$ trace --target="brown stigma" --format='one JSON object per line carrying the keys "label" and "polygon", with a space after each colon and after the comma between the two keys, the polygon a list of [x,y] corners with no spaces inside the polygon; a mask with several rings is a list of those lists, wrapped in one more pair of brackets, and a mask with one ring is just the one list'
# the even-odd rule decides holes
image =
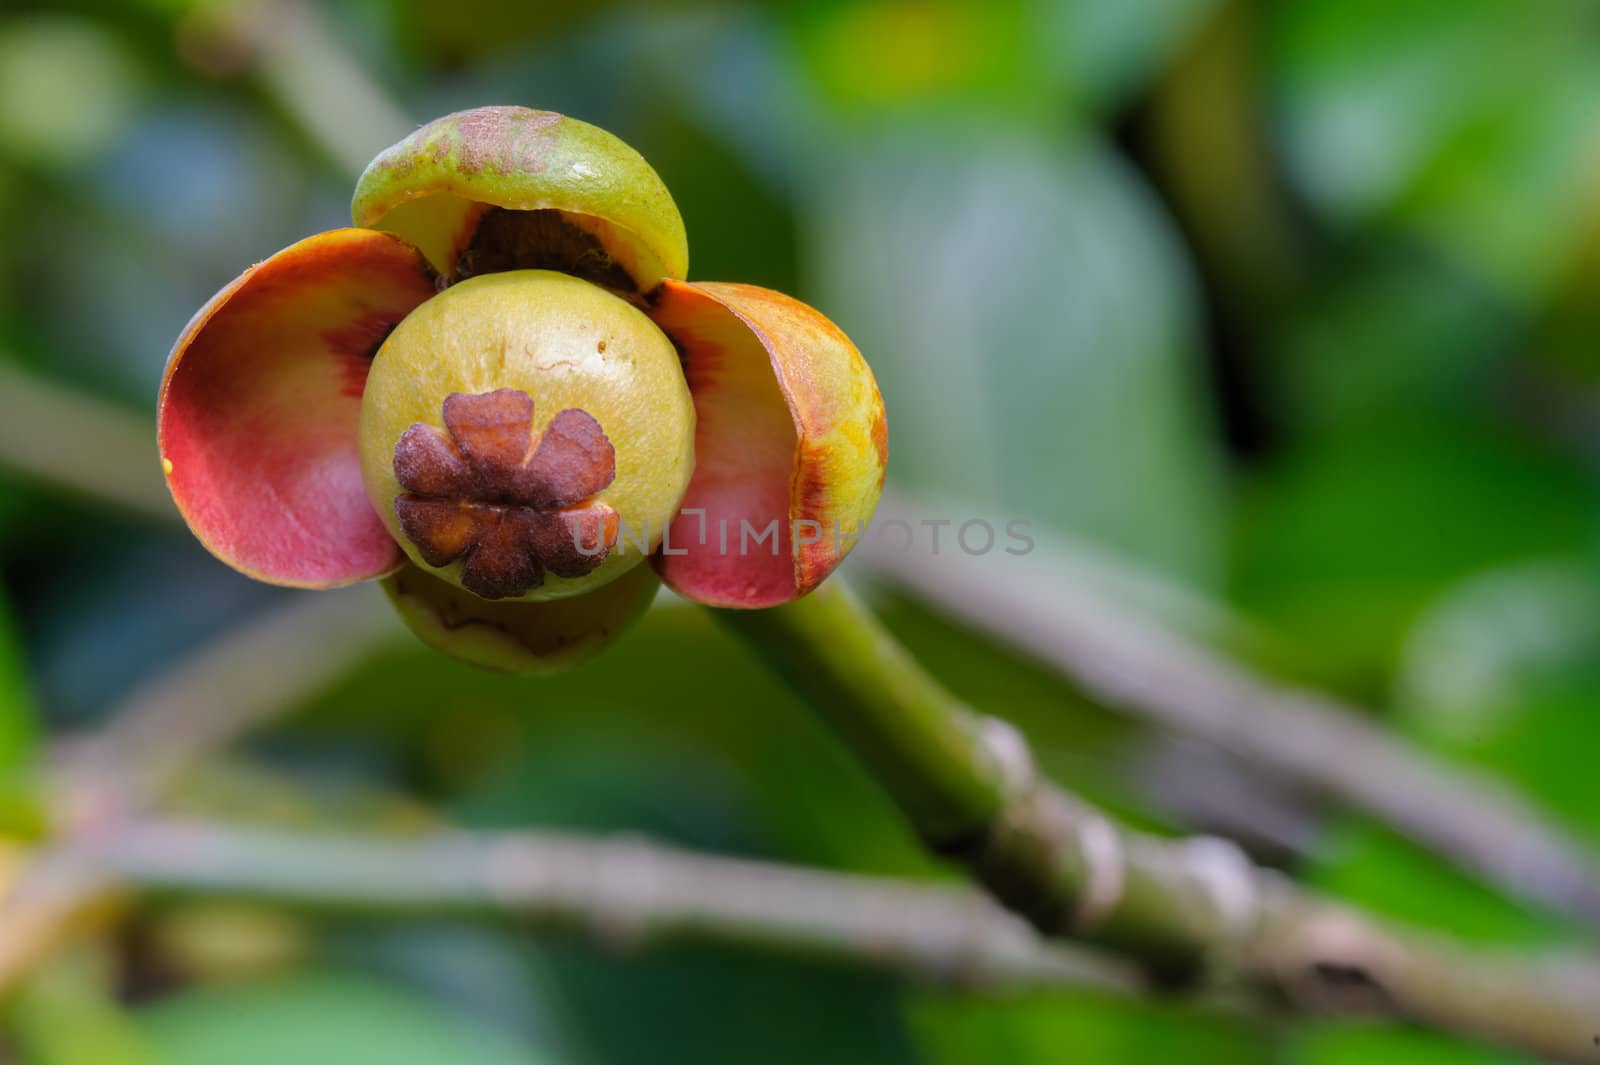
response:
{"label": "brown stigma", "polygon": [[472,395],[452,393],[443,401],[444,432],[421,422],[409,426],[394,449],[394,472],[404,491],[394,505],[403,530],[428,565],[441,567],[462,559],[461,586],[486,599],[513,598],[541,585],[547,571],[565,579],[589,574],[603,562],[617,539],[618,514],[605,503],[584,502],[609,485],[615,478],[615,450],[595,418],[577,407],[559,411],[536,438],[533,431],[534,402],[530,396],[513,388]]}

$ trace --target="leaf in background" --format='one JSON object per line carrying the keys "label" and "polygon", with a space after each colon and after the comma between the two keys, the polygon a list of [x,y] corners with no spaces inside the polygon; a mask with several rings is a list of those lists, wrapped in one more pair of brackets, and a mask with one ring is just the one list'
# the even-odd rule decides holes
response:
{"label": "leaf in background", "polygon": [[790,7],[787,28],[801,65],[825,101],[845,115],[977,107],[1044,110],[1053,88],[1042,37],[1032,31],[1027,0],[999,0],[981,5],[954,0],[827,0]]}
{"label": "leaf in background", "polygon": [[1554,0],[1530,5],[1513,0],[1414,0],[1380,4],[1311,0],[1271,7],[1269,42],[1280,120],[1292,172],[1317,205],[1345,227],[1382,224],[1420,233],[1522,301],[1541,294],[1574,249],[1575,218],[1590,200],[1590,166],[1598,141],[1592,117],[1600,103],[1600,79],[1595,73],[1600,51],[1589,29],[1592,9],[1580,0]]}
{"label": "leaf in background", "polygon": [[125,1006],[118,1000],[116,960],[108,946],[101,941],[75,942],[48,960],[5,997],[5,1020],[8,1051],[13,1043],[28,1065],[163,1065]]}
{"label": "leaf in background", "polygon": [[[226,628],[291,594],[244,579],[218,562],[182,529],[154,530],[82,505],[36,508],[27,536],[12,540],[19,614],[26,618],[39,700],[57,726],[82,725],[109,710],[141,683],[155,677]],[[47,544],[54,565],[39,573],[27,567],[27,559]]]}
{"label": "leaf in background", "polygon": [[[812,1062],[911,1063],[897,1019],[892,982],[866,973],[720,948],[674,945],[621,956],[594,945],[539,935],[526,948],[542,986],[571,1028],[568,1037],[593,1063],[681,1065],[808,1065]],[[696,742],[693,728],[683,729],[682,709],[663,686],[659,670],[628,671],[635,678],[624,684],[592,683],[588,701],[525,685],[534,717],[525,755],[501,768],[454,806],[464,824],[505,829],[532,824],[600,834],[639,833],[721,853],[763,853],[774,845],[752,818],[776,802],[831,809],[827,770],[808,775],[804,748],[787,758],[772,749],[757,756],[795,793],[750,795],[759,785],[746,766],[725,761]],[[736,712],[753,735],[744,742],[765,745],[761,731],[784,694],[750,682],[741,692]],[[700,649],[679,649],[691,668],[718,676],[718,692],[732,679],[721,640],[707,639]],[[571,732],[536,718],[557,697],[567,711],[591,714],[590,729]],[[872,839],[873,817],[823,827],[839,837],[860,830]],[[668,725],[643,724],[623,708],[632,705]],[[716,728],[739,727],[724,718]],[[827,816],[849,817],[841,808]]]}
{"label": "leaf in background", "polygon": [[424,997],[371,980],[332,973],[306,973],[284,981],[229,988],[208,988],[186,991],[138,1011],[141,1027],[157,1054],[157,1065],[357,1065],[548,1065],[555,1059],[467,1021],[464,1017]]}
{"label": "leaf in background", "polygon": [[984,111],[1053,122],[1061,111],[1109,111],[1134,96],[1216,0],[1002,0],[981,4],[952,0],[929,3],[906,0],[833,0],[793,6],[788,23],[802,70],[827,104],[849,117]]}
{"label": "leaf in background", "polygon": [[575,1031],[572,1037],[595,1065],[810,1065],[823,1061],[840,1065],[912,1065],[917,1060],[898,1010],[894,983],[883,977],[848,968],[757,956],[741,951],[677,946],[635,955],[607,953],[593,946],[552,941],[542,943],[531,952],[552,998],[563,1004]]}
{"label": "leaf in background", "polygon": [[38,738],[38,727],[34,707],[29,693],[23,658],[7,600],[0,594],[0,780],[9,783],[17,769],[27,764],[34,752]]}
{"label": "leaf in background", "polygon": [[853,337],[873,364],[890,413],[891,477],[920,496],[968,499],[992,514],[1078,534],[1202,587],[1215,585],[1223,497],[1220,458],[1198,360],[1194,296],[1180,247],[1134,172],[1090,137],[1064,149],[1025,136],[925,125],[851,144],[817,166],[809,205],[811,298]]}
{"label": "leaf in background", "polygon": [[1455,1042],[1431,1032],[1373,1024],[1325,1022],[1320,1025],[1314,1022],[1302,1028],[1292,1041],[1292,1046],[1281,1060],[1288,1065],[1459,1065],[1535,1065],[1526,1059],[1505,1052]]}
{"label": "leaf in background", "polygon": [[[387,734],[399,760],[451,795],[454,817],[475,826],[554,826],[590,832],[643,832],[691,846],[848,868],[927,875],[933,867],[882,794],[808,712],[697,607],[660,606],[601,659],[568,675],[535,680],[498,677],[466,669],[422,650],[389,655],[318,700],[278,740],[358,741]],[[892,984],[860,973],[691,947],[614,958],[593,947],[539,935],[528,946],[544,992],[565,1007],[566,1039],[600,1061],[714,1063],[911,1060]],[[887,611],[890,622],[973,706],[1011,714],[1040,742],[1042,764],[1092,783],[1090,792],[1112,790],[1103,753],[1124,741],[1129,729],[1119,718],[1076,701],[1043,672],[901,604]]]}
{"label": "leaf in background", "polygon": [[1559,921],[1534,914],[1392,830],[1364,820],[1348,818],[1331,827],[1307,876],[1317,887],[1374,912],[1417,926],[1446,930],[1462,939],[1505,944],[1559,943],[1565,933]]}
{"label": "leaf in background", "polygon": [[[1466,757],[1488,753],[1505,768],[1503,746],[1524,731],[1530,694],[1539,702],[1563,702],[1562,694],[1581,695],[1600,675],[1600,578],[1590,560],[1578,557],[1548,559],[1491,571],[1452,588],[1419,619],[1407,642],[1397,682],[1397,703],[1402,727],[1430,745]],[[1573,790],[1586,797],[1590,808],[1568,808],[1572,817],[1600,825],[1600,794],[1594,793],[1592,772],[1579,774],[1585,787]],[[1546,789],[1551,783],[1548,773],[1527,767],[1515,775]],[[1564,764],[1571,758],[1590,758],[1582,744],[1567,744],[1568,753],[1549,751]],[[1570,731],[1554,720],[1547,731],[1555,735]],[[1563,777],[1572,776],[1570,763]]]}
{"label": "leaf in background", "polygon": [[1424,417],[1493,415],[1495,373],[1503,372],[1516,324],[1510,309],[1467,274],[1439,258],[1392,246],[1382,246],[1340,261],[1317,283],[1310,286],[1295,314],[1286,317],[1277,333],[1271,385],[1276,397],[1274,418],[1298,438],[1385,431],[1388,424]]}
{"label": "leaf in background", "polygon": [[1265,1065],[1278,1059],[1270,1035],[1238,1021],[1152,1001],[1125,1001],[1087,994],[1061,993],[1001,1000],[921,994],[908,997],[907,1012],[922,1049],[923,1065],[970,1065],[977,1062],[1005,1062],[1009,1065],[1050,1065],[1071,1060],[1102,1065],[1146,1065],[1153,1062],[1182,1062],[1186,1065]]}
{"label": "leaf in background", "polygon": [[[727,837],[758,840],[763,850],[799,860],[892,872],[926,871],[929,862],[885,798],[811,714],[698,607],[660,605],[599,659],[567,674],[537,679],[500,676],[473,669],[411,644],[372,662],[299,712],[285,731],[290,738],[357,745],[413,770],[431,791],[442,790],[466,812],[504,824],[519,811],[532,823],[537,803],[551,824],[582,814],[581,803],[562,799],[558,789],[587,780],[592,789],[604,783],[617,798],[598,805],[595,816],[635,815],[641,803],[659,811],[652,826],[690,830],[743,825]],[[562,769],[541,753],[568,751],[578,761]],[[557,776],[526,775],[530,759]]]}
{"label": "leaf in background", "polygon": [[1422,415],[1384,420],[1337,438],[1288,451],[1258,472],[1240,515],[1235,541],[1234,590],[1238,604],[1308,650],[1327,684],[1371,686],[1394,661],[1408,628],[1428,601],[1458,580],[1500,563],[1583,550],[1592,537],[1594,503],[1589,478],[1577,464],[1510,434]]}
{"label": "leaf in background", "polygon": [[363,921],[357,918],[320,928],[324,935],[319,944],[328,963],[341,967],[352,966],[383,980],[392,980],[458,1012],[465,1019],[545,1051],[548,1058],[565,1060],[579,1056],[573,1041],[566,1037],[567,1019],[543,975],[528,963],[525,938],[515,932],[514,922],[440,918],[403,921]]}
{"label": "leaf in background", "polygon": [[[698,607],[660,604],[600,659],[569,674],[539,679],[504,677],[477,671],[410,644],[365,666],[297,712],[270,742],[278,752],[361,744],[371,761],[409,771],[477,824],[646,829],[683,843],[739,849],[797,861],[893,874],[926,874],[934,867],[881,791],[809,710]],[[1128,807],[1126,788],[1106,767],[1133,733],[1123,718],[1085,702],[1047,671],[901,602],[889,605],[886,616],[893,629],[971,706],[1014,719],[1034,739],[1046,767],[1097,799]]]}
{"label": "leaf in background", "polygon": [[1107,111],[1136,95],[1150,78],[1158,74],[1177,46],[1219,4],[1218,0],[1120,0],[1111,4],[1098,0],[1044,0],[1039,4],[1040,32],[1055,41],[1083,96]]}
{"label": "leaf in background", "polygon": [[126,44],[97,22],[73,15],[36,13],[0,20],[0,154],[28,164],[62,168],[79,165],[102,152],[122,131],[142,95],[144,75]]}
{"label": "leaf in background", "polygon": [[[41,732],[37,708],[30,691],[23,653],[6,598],[0,593],[0,836],[17,835],[32,838],[41,832],[49,821],[35,760]],[[9,870],[0,870],[0,885],[2,889]],[[4,865],[7,855],[0,854],[0,865]],[[0,851],[5,843],[0,839]]]}
{"label": "leaf in background", "polygon": [[647,108],[640,135],[632,143],[648,159],[672,191],[689,235],[694,277],[757,284],[787,292],[795,291],[796,222],[791,204],[774,193],[718,135],[670,101],[660,101]]}
{"label": "leaf in background", "polygon": [[[1411,740],[1443,757],[1465,761],[1498,774],[1574,832],[1600,846],[1600,793],[1593,787],[1595,750],[1584,739],[1593,732],[1595,687],[1600,674],[1600,579],[1590,558],[1549,559],[1495,570],[1457,585],[1432,603],[1417,621],[1405,645],[1397,682],[1398,722]],[[1320,887],[1379,912],[1469,939],[1505,944],[1536,943],[1571,949],[1593,940],[1593,933],[1514,904],[1388,830],[1353,821],[1343,824],[1312,875]],[[1297,1040],[1308,1065],[1357,1065],[1374,1060],[1462,1065],[1513,1060],[1434,1035],[1330,1027],[1305,1030]]]}
{"label": "leaf in background", "polygon": [[422,3],[395,5],[379,8],[380,16],[392,21],[392,30],[405,48],[432,63],[449,68],[515,51],[548,39],[596,12],[618,6],[615,0],[597,0],[579,5],[566,0],[458,0],[448,5]]}

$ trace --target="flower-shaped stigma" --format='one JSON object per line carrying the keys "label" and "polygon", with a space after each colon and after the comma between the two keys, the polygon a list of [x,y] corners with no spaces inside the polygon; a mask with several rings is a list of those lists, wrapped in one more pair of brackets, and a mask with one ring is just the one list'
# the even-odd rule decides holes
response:
{"label": "flower-shaped stigma", "polygon": [[561,114],[500,105],[446,115],[419,128],[372,160],[354,190],[351,226],[307,237],[247,269],[197,312],[169,355],[158,402],[158,444],[168,487],[187,524],[217,558],[259,581],[321,589],[377,579],[408,626],[425,642],[473,664],[512,672],[549,672],[576,664],[605,646],[646,610],[662,582],[683,598],[717,608],[764,609],[804,596],[830,575],[864,533],[882,491],[888,436],[881,394],[863,356],[836,325],[806,303],[757,285],[691,280],[684,222],[665,184],[640,154],[608,132]]}
{"label": "flower-shaped stigma", "polygon": [[510,388],[474,395],[452,393],[444,400],[442,414],[448,437],[429,424],[413,423],[394,449],[394,473],[404,492],[394,504],[402,528],[428,564],[440,568],[462,558],[461,586],[486,599],[516,597],[543,584],[545,570],[567,579],[584,576],[602,564],[617,539],[617,511],[603,503],[580,505],[613,482],[615,475],[615,451],[598,422],[584,410],[570,408],[557,413],[536,441],[533,434],[534,402],[527,394]]}

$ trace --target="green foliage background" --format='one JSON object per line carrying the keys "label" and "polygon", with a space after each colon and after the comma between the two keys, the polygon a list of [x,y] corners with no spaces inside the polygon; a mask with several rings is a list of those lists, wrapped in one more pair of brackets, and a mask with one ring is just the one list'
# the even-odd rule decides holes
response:
{"label": "green foliage background", "polygon": [[[389,140],[337,86],[366,79],[413,121],[488,102],[557,109],[614,130],[658,167],[686,215],[696,278],[748,280],[796,292],[840,322],[872,360],[892,414],[892,482],[902,490],[1084,543],[1232,612],[1259,666],[1383,707],[1397,729],[1432,751],[1498,771],[1579,831],[1600,838],[1600,638],[1594,480],[1600,435],[1600,4],[1589,0],[836,0],[791,4],[340,0],[317,8],[334,48],[275,78],[256,58],[281,22],[268,0],[10,0],[0,23],[0,356],[74,388],[148,412],[168,347],[193,309],[242,268],[306,233],[345,224],[350,177],[294,90],[356,156]],[[1286,1027],[1067,993],[998,1001],[909,989],[879,977],[697,948],[625,955],[508,926],[392,924],[154,906],[114,940],[61,959],[3,1011],[19,1060],[44,1063],[382,1062],[386,1065],[861,1062],[1463,1063],[1508,1060],[1413,1032],[1336,1024]],[[692,608],[662,606],[623,645],[573,675],[538,683],[479,676],[405,643],[364,664],[183,794],[195,806],[303,826],[452,821],[644,832],[709,849],[879,872],[939,876],[873,786],[801,708]],[[10,620],[0,627],[0,766],[25,767],[37,735],[85,727],[212,635],[287,599],[229,573],[180,532],[11,476],[0,478],[0,557]],[[1062,781],[1152,827],[1233,831],[1304,878],[1379,910],[1487,941],[1581,943],[1580,933],[1478,888],[1381,829],[1267,788],[1219,824],[1195,798],[1247,771],[1220,763],[1180,772],[1193,753],[1082,698],[1036,668],[907,602],[887,601],[889,621],[965,699],[1021,723]]]}

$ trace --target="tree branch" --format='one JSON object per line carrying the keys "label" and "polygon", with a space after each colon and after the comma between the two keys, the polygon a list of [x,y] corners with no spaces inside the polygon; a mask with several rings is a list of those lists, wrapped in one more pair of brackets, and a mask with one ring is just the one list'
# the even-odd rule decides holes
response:
{"label": "tree branch", "polygon": [[158,800],[184,770],[333,680],[399,633],[399,625],[371,589],[352,589],[304,597],[224,635],[132,695],[110,715],[109,723],[96,733],[63,745],[48,783],[48,813],[55,836],[26,863],[0,899],[0,992],[13,986],[62,943],[96,927],[119,910],[120,888],[98,863],[87,859],[81,840],[113,833],[128,819]]}
{"label": "tree branch", "polygon": [[108,793],[119,810],[154,800],[187,768],[340,678],[362,659],[402,636],[402,627],[374,587],[362,586],[299,597],[221,636],[130,695],[111,714],[102,729],[63,748],[60,759],[63,788],[77,796]]}
{"label": "tree branch", "polygon": [[0,361],[0,463],[47,484],[65,488],[96,503],[105,502],[145,518],[163,522],[174,522],[178,517],[162,481],[154,436],[149,420],[115,405],[47,381],[11,363]]}
{"label": "tree branch", "polygon": [[[1502,782],[1485,773],[1447,764],[1416,750],[1372,722],[1372,715],[1319,694],[1276,684],[1163,629],[1097,592],[1067,559],[1037,550],[1025,563],[996,555],[977,559],[952,551],[938,556],[894,549],[868,537],[858,551],[872,571],[952,616],[1040,661],[1099,700],[1218,746],[1369,814],[1512,895],[1600,927],[1600,862],[1583,842],[1557,826]],[[878,518],[917,523],[916,509],[899,500],[886,500]]]}
{"label": "tree branch", "polygon": [[1234,844],[1218,839],[1163,840],[1130,831],[1037,775],[1023,737],[1002,722],[977,717],[925,673],[837,580],[791,604],[765,611],[718,613],[805,696],[873,770],[933,850],[966,864],[992,894],[1047,935],[1072,937],[1114,948],[1146,962],[1156,973],[1175,978],[1215,966],[1234,970],[1275,997],[1308,1009],[1361,1007],[1568,1062],[1600,1062],[1600,960],[1472,950],[1441,937],[1391,927],[1255,867]]}
{"label": "tree branch", "polygon": [[797,868],[769,862],[702,855],[634,838],[594,839],[555,833],[473,833],[454,830],[412,840],[341,834],[290,833],[194,821],[156,820],[131,823],[84,848],[84,856],[133,891],[235,897],[324,910],[411,915],[435,913],[511,914],[545,928],[575,931],[615,947],[632,949],[679,941],[720,944],[868,966],[939,985],[988,990],[1074,987],[1120,994],[1137,994],[1144,982],[1132,967],[1079,950],[1043,943],[1032,929],[981,894],[962,888]]}

